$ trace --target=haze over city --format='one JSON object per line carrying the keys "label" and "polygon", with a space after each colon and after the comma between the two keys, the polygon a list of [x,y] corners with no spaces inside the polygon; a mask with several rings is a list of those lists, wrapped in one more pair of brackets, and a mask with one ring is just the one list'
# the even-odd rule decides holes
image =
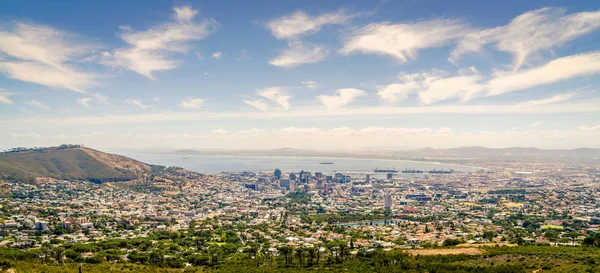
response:
{"label": "haze over city", "polygon": [[287,147],[310,149],[357,149],[373,147],[442,148],[465,146],[563,148],[600,147],[600,102],[597,91],[600,69],[600,3],[593,1],[562,2],[532,1],[464,1],[450,5],[445,1],[373,1],[243,2],[233,5],[228,2],[208,2],[130,1],[36,2],[35,8],[23,9],[18,1],[6,1],[0,13],[0,148],[78,143],[99,148],[200,148],[265,149]]}

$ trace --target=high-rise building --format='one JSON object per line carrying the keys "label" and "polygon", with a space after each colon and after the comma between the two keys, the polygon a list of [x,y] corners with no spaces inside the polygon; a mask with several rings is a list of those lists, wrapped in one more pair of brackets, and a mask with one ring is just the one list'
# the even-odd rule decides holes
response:
{"label": "high-rise building", "polygon": [[281,179],[281,170],[277,169],[276,170],[275,168],[274,175],[278,181],[279,180]]}
{"label": "high-rise building", "polygon": [[291,180],[287,179],[283,179],[281,180],[280,181],[280,187],[285,188],[285,189],[290,190],[291,188]]}
{"label": "high-rise building", "polygon": [[387,209],[391,209],[393,204],[392,201],[392,196],[390,192],[386,192],[384,196],[384,208]]}
{"label": "high-rise building", "polygon": [[371,178],[370,175],[371,174],[366,174],[365,182],[368,183],[369,183]]}

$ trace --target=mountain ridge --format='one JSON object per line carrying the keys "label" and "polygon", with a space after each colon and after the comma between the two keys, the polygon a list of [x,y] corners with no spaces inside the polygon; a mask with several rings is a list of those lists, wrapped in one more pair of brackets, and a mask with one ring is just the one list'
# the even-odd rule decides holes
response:
{"label": "mountain ridge", "polygon": [[74,180],[86,180],[97,183],[134,180],[138,178],[138,174],[152,172],[152,166],[148,164],[120,155],[107,153],[77,145],[67,148],[60,148],[62,145],[58,147],[39,148],[31,149],[16,149],[8,152],[0,153],[0,177],[9,180],[25,180],[30,181],[38,177],[48,177],[57,179]]}

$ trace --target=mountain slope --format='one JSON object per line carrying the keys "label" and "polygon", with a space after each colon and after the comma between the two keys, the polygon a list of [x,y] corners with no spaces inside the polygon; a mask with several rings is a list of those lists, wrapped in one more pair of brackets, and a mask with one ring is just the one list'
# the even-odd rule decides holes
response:
{"label": "mountain slope", "polygon": [[150,166],[135,160],[125,157],[117,155],[104,153],[96,150],[80,147],[69,149],[60,149],[56,147],[52,147],[41,150],[31,150],[16,152],[0,153],[0,177],[19,180],[22,179],[29,179],[37,177],[50,177],[60,179],[75,179],[88,180],[97,183],[111,181],[124,181],[136,179],[139,173],[149,173],[152,171]]}

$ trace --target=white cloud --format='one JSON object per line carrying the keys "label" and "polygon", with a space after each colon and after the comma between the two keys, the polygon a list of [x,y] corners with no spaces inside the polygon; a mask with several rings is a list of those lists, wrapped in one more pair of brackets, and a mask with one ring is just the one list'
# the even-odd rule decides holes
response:
{"label": "white cloud", "polygon": [[474,75],[470,76],[457,76],[445,78],[434,79],[426,83],[425,90],[418,95],[422,104],[430,104],[445,100],[459,97],[464,101],[473,97],[483,90],[483,85],[478,83],[482,77],[478,75]]}
{"label": "white cloud", "polygon": [[256,100],[245,100],[244,103],[254,107],[259,110],[265,112],[269,110],[268,105],[263,99],[258,99]]}
{"label": "white cloud", "polygon": [[318,83],[315,81],[302,81],[301,84],[310,89],[316,89],[318,87]]}
{"label": "white cloud", "polygon": [[[433,70],[428,72],[409,74],[401,74],[398,83],[378,86],[378,94],[383,100],[395,102],[407,99],[411,95],[418,94],[419,99],[422,104],[430,104],[450,99],[458,99],[463,102],[476,98],[486,96],[494,96],[512,92],[524,90],[573,78],[600,73],[600,52],[593,52],[559,58],[541,66],[516,72],[506,71],[497,71],[489,77],[482,76],[473,68],[459,70],[459,74],[450,76],[445,71]],[[562,94],[546,100],[528,102],[524,102],[525,105],[555,103],[570,99],[575,94]]]}
{"label": "white cloud", "polygon": [[578,129],[579,131],[584,132],[600,132],[600,125],[595,125],[597,126],[579,126]]}
{"label": "white cloud", "polygon": [[518,104],[522,105],[543,105],[557,103],[568,101],[572,99],[575,95],[575,93],[567,93],[565,94],[560,94],[552,96],[548,98],[537,100],[526,101]]}
{"label": "white cloud", "polygon": [[283,87],[268,87],[257,92],[258,94],[259,95],[276,103],[283,109],[285,110],[289,110],[290,109],[290,105],[289,101],[292,97],[285,92],[285,88]]}
{"label": "white cloud", "polygon": [[411,59],[416,59],[418,51],[422,49],[438,47],[445,45],[454,40],[466,34],[468,30],[466,26],[459,21],[453,20],[439,20],[424,21],[411,24],[393,24],[388,22],[378,23],[373,23],[354,31],[349,34],[343,47],[338,52],[347,55],[354,52],[367,53],[392,56],[403,63]]}
{"label": "white cloud", "polygon": [[565,15],[566,10],[561,8],[542,8],[542,9],[531,11],[516,17],[507,25],[483,30],[471,33],[465,36],[459,43],[457,47],[451,54],[449,60],[454,62],[464,54],[471,52],[481,52],[483,47],[488,44],[494,44],[497,50],[514,55],[514,66],[513,71],[517,70],[524,64],[526,64],[530,56],[544,50],[550,50],[556,47],[561,46],[574,39],[590,32],[600,27],[600,11],[590,12],[582,12]]}
{"label": "white cloud", "polygon": [[333,24],[342,24],[357,16],[348,14],[343,10],[337,10],[339,11],[328,13],[324,13],[318,16],[311,16],[303,11],[297,11],[289,15],[277,18],[267,23],[267,27],[271,30],[272,34],[279,39],[291,39],[302,35],[313,34],[321,30],[322,26]]}
{"label": "white cloud", "polygon": [[79,104],[83,105],[85,108],[89,108],[90,107],[89,103],[92,99],[88,97],[83,97],[85,98],[80,98],[76,100]]}
{"label": "white cloud", "polygon": [[[18,23],[12,29],[0,28],[0,71],[7,77],[18,80],[30,82],[55,88],[62,88],[84,93],[86,89],[95,84],[96,74],[81,72],[71,64],[80,57],[92,51],[92,46],[80,41],[75,35],[46,26]],[[1,58],[3,55],[11,58]]]}
{"label": "white cloud", "polygon": [[13,102],[9,97],[10,95],[11,97],[12,93],[4,90],[5,89],[0,89],[0,103],[8,104],[12,104]]}
{"label": "white cloud", "polygon": [[366,95],[366,92],[362,90],[351,88],[340,89],[336,90],[335,95],[320,95],[316,97],[319,100],[329,109],[336,109],[345,106],[351,102],[357,97]]}
{"label": "white cloud", "polygon": [[94,94],[90,94],[90,96],[78,99],[76,101],[80,104],[86,108],[90,108],[90,103],[92,102],[104,104],[109,104],[109,98],[99,93],[92,93]]}
{"label": "white cloud", "polygon": [[153,97],[152,96],[152,101],[156,102],[160,102],[161,98],[157,96]]}
{"label": "white cloud", "polygon": [[141,100],[137,99],[127,99],[126,102],[127,104],[138,107],[138,108],[145,109],[149,108],[149,106],[144,104]]}
{"label": "white cloud", "polygon": [[144,31],[135,32],[130,29],[126,29],[119,36],[130,46],[118,49],[112,52],[104,52],[101,63],[117,68],[122,68],[132,70],[142,75],[152,79],[154,71],[162,71],[174,69],[181,63],[172,56],[173,53],[185,53],[188,49],[188,42],[196,40],[200,40],[211,34],[214,30],[217,24],[213,19],[206,19],[196,22],[194,18],[198,12],[188,7],[178,7],[174,9],[176,22],[167,22]]}
{"label": "white cloud", "polygon": [[279,56],[277,56],[269,60],[269,64],[279,67],[283,67],[287,68],[296,67],[305,64],[315,63],[319,62],[324,59],[327,55],[329,50],[323,45],[319,45],[305,44],[299,41],[290,41],[286,49],[281,51]]}
{"label": "white cloud", "polygon": [[204,56],[199,52],[196,52],[196,55],[199,60],[204,60]]}
{"label": "white cloud", "polygon": [[37,100],[28,100],[30,101],[25,101],[25,103],[31,106],[42,109],[47,110],[51,109],[50,108],[50,107],[41,102]]}
{"label": "white cloud", "polygon": [[523,70],[515,73],[509,72],[496,72],[493,78],[488,82],[486,87],[489,91],[487,95],[493,96],[515,91],[524,90],[537,86],[549,84],[577,77],[600,73],[600,52],[592,52],[559,58],[541,66],[527,70]]}
{"label": "white cloud", "polygon": [[204,99],[191,97],[186,97],[188,98],[181,99],[180,104],[178,105],[180,108],[187,109],[200,109],[204,103]]}
{"label": "white cloud", "polygon": [[418,94],[419,99],[422,104],[430,104],[449,99],[456,98],[461,98],[465,100],[470,98],[482,90],[484,86],[478,83],[482,78],[472,70],[468,70],[473,74],[471,75],[465,74],[457,76],[448,76],[446,72],[438,70],[428,72],[409,74],[400,74],[399,78],[400,82],[383,86],[379,86],[378,94],[382,99],[393,102],[404,100],[414,94]]}
{"label": "white cloud", "polygon": [[538,126],[542,125],[542,121],[537,121],[529,125],[529,127],[540,127]]}
{"label": "white cloud", "polygon": [[221,59],[223,56],[222,52],[216,52],[211,55],[214,59]]}

